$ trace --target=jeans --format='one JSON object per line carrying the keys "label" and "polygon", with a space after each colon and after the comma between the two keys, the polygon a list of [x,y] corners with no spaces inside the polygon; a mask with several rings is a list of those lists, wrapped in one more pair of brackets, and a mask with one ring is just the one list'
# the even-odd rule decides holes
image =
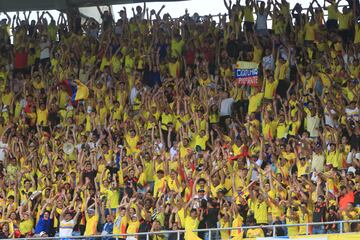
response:
{"label": "jeans", "polygon": [[[211,240],[215,240],[219,239],[219,231],[213,230],[215,231],[211,231]],[[204,234],[204,240],[209,240],[209,233],[207,230]]]}
{"label": "jeans", "polygon": [[81,236],[81,233],[78,231],[73,231],[72,234],[72,236]]}
{"label": "jeans", "polygon": [[324,226],[322,225],[314,225],[312,230],[312,234],[323,234],[325,233]]}
{"label": "jeans", "polygon": [[154,189],[154,181],[151,181],[147,183],[150,185],[150,192],[153,193]]}

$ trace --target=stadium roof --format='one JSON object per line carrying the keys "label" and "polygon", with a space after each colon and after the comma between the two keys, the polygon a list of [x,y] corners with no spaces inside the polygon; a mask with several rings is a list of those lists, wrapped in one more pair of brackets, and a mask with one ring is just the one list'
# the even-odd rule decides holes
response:
{"label": "stadium roof", "polygon": [[[14,11],[43,10],[64,10],[69,8],[78,7],[86,7],[100,5],[113,5],[120,4],[137,3],[141,3],[145,1],[139,0],[0,0],[0,7],[1,11],[10,12]],[[157,0],[146,0],[145,2],[174,2],[180,0],[165,0],[161,1]]]}

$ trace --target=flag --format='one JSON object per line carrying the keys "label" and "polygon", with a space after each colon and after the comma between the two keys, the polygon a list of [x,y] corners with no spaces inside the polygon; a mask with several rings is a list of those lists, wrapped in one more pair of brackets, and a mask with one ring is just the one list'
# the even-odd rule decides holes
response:
{"label": "flag", "polygon": [[235,67],[234,76],[238,85],[250,86],[254,87],[258,85],[258,74],[259,76],[258,66],[259,64],[255,62],[242,61],[238,61]]}
{"label": "flag", "polygon": [[185,240],[203,240],[196,235],[198,234],[196,234],[190,230],[186,230],[185,235]]}
{"label": "flag", "polygon": [[78,80],[75,81],[75,85],[72,81],[68,80],[64,80],[62,84],[63,85],[66,87],[66,90],[68,94],[71,98],[71,101],[74,102],[80,100],[87,99],[89,94],[89,90],[88,87]]}
{"label": "flag", "polygon": [[74,96],[74,93],[73,92],[72,99],[73,101],[84,100],[82,99],[87,99],[89,95],[89,90],[87,86],[80,81],[78,80],[76,80],[76,86],[77,90]]}

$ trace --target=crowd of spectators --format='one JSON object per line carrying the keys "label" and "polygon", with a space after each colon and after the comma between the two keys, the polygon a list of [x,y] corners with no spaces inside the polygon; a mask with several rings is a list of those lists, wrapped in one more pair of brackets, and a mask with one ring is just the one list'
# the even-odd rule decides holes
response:
{"label": "crowd of spectators", "polygon": [[[161,8],[158,12],[139,5],[129,13],[125,7],[116,17],[110,10],[100,11],[102,23],[89,18],[84,21],[75,13],[60,14],[57,21],[46,11],[37,13],[37,21],[29,21],[30,12],[19,13],[1,20],[0,25],[0,238],[57,236],[64,238],[75,236],[109,235],[184,229],[187,233],[195,229],[259,226],[250,230],[214,231],[211,239],[237,239],[243,237],[306,235],[306,227],[278,227],[275,234],[265,226],[271,224],[289,224],[360,219],[360,128],[359,115],[360,93],[360,26],[358,0],[352,0],[340,9],[339,1],[329,0],[321,4],[315,0],[304,10],[299,3],[291,10],[287,0],[262,2],[251,0],[231,2],[224,1],[228,11],[225,15],[200,17],[186,13],[175,20]],[[238,60],[259,63],[257,86],[244,86],[235,80],[234,71]],[[76,101],[69,93],[67,83],[74,84],[77,80],[89,88],[89,97]],[[339,223],[312,226],[307,230],[313,234],[340,232]],[[359,223],[346,223],[341,226],[344,232],[359,231]],[[209,239],[207,232],[185,235],[186,240]],[[177,234],[155,234],[150,239],[177,239]],[[119,239],[147,239],[143,236],[130,235]]]}

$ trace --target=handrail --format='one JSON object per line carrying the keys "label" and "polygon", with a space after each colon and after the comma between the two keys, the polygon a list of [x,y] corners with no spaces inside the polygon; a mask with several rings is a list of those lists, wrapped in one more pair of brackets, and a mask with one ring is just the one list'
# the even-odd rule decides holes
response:
{"label": "handrail", "polygon": [[[343,233],[343,224],[350,223],[360,223],[360,219],[355,220],[346,220],[340,221],[320,222],[304,223],[294,224],[277,224],[271,225],[249,226],[220,228],[198,229],[192,231],[195,232],[209,232],[209,239],[211,240],[211,233],[214,232],[233,230],[242,230],[260,228],[272,228],[274,238],[276,235],[276,228],[282,228],[295,227],[306,226],[306,234],[304,235],[309,235],[309,226],[323,225],[334,224],[340,224],[339,233]],[[125,238],[128,236],[146,236],[146,239],[150,239],[149,237],[153,235],[176,234],[180,240],[180,234],[185,233],[185,230],[165,230],[167,231],[145,232],[141,232],[132,234],[102,235],[80,236],[73,236],[66,239],[83,239],[90,238],[94,239],[99,238]],[[44,240],[48,239],[52,239],[57,240],[62,238],[59,237],[33,237],[29,238],[17,238],[20,240],[32,239],[33,240],[41,239]],[[347,233],[352,233],[351,231]]]}

